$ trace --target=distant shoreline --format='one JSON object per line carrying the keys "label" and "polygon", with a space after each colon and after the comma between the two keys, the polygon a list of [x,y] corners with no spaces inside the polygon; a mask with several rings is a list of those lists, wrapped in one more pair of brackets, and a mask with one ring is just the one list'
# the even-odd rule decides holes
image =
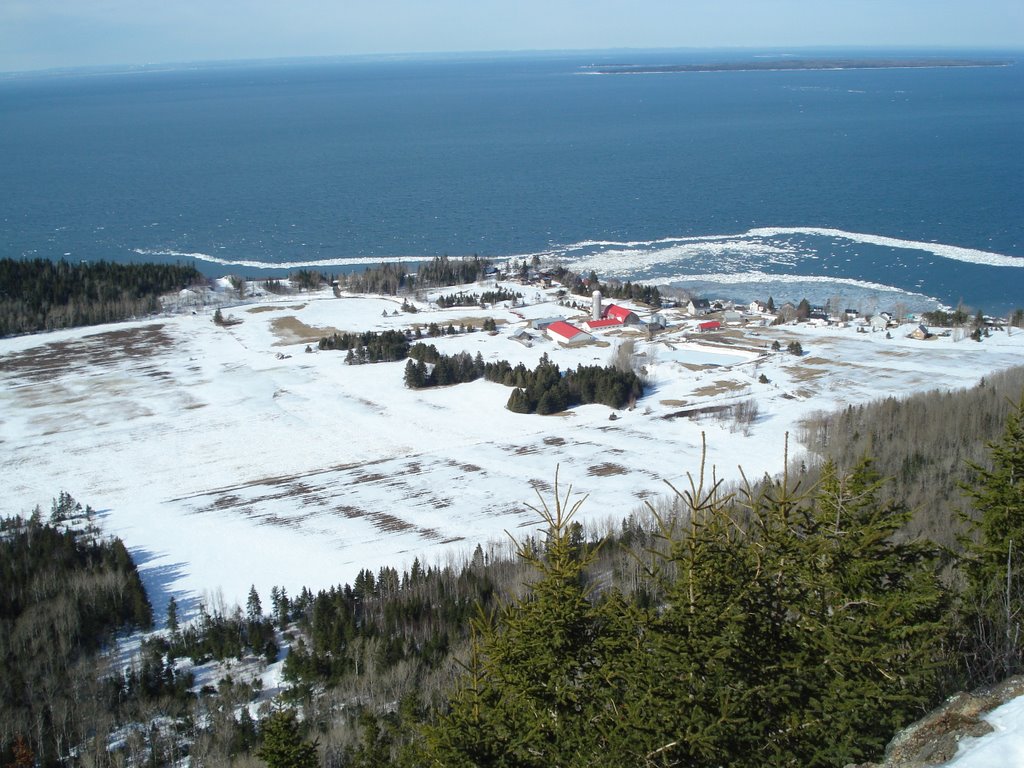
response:
{"label": "distant shoreline", "polygon": [[701,64],[639,65],[592,65],[581,68],[583,74],[619,75],[646,74],[666,74],[700,72],[790,71],[853,70],[878,69],[956,68],[979,67],[1002,67],[1014,65],[1014,61],[1010,59],[964,59],[948,58],[936,59],[774,59],[770,61],[725,62]]}

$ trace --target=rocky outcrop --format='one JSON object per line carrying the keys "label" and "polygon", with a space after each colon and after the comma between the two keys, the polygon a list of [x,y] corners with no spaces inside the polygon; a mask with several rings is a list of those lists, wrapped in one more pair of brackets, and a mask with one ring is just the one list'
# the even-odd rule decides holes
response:
{"label": "rocky outcrop", "polygon": [[951,697],[939,708],[900,732],[887,746],[884,758],[881,763],[866,763],[846,768],[935,768],[953,759],[963,738],[983,736],[992,731],[992,727],[982,719],[986,713],[1007,702],[1024,694],[1024,676],[1016,676],[997,685],[970,693],[962,692]]}

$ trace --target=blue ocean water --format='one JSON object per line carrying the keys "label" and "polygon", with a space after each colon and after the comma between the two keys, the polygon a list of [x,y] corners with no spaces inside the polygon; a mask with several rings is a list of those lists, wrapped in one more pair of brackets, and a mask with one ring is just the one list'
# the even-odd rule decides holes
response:
{"label": "blue ocean water", "polygon": [[524,56],[315,61],[207,66],[127,73],[42,75],[0,78],[0,256],[90,259],[191,259],[206,272],[260,274],[271,265],[335,265],[391,258],[473,254],[498,257],[540,254],[617,278],[662,280],[738,298],[765,296],[926,304],[963,302],[995,312],[1024,304],[1024,63],[997,67],[594,75],[587,65],[734,60],[752,53],[608,52]]}

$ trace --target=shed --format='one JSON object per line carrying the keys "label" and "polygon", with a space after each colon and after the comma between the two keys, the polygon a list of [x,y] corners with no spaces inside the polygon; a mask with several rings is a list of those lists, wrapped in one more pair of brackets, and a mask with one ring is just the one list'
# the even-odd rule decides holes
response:
{"label": "shed", "polygon": [[888,318],[881,314],[876,314],[871,317],[870,322],[870,326],[873,331],[885,330],[888,328],[889,322]]}
{"label": "shed", "polygon": [[717,321],[711,321],[701,322],[699,325],[699,329],[701,333],[719,330],[722,328],[722,322],[715,320]]}

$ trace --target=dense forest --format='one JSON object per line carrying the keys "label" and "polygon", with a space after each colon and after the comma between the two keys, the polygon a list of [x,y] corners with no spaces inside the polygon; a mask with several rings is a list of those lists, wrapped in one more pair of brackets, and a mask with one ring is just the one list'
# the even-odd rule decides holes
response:
{"label": "dense forest", "polygon": [[157,264],[119,264],[102,261],[72,264],[67,261],[0,259],[0,336],[118,321],[151,314],[159,310],[159,295],[186,287],[204,279],[193,266]]}
{"label": "dense forest", "polygon": [[[893,733],[956,691],[1023,671],[1019,608],[1024,602],[1024,573],[1015,549],[1024,534],[1024,403],[1020,400],[1024,371],[995,375],[968,392],[925,395],[822,415],[806,424],[806,436],[821,458],[799,461],[784,475],[725,488],[700,466],[662,502],[649,504],[610,529],[582,526],[580,505],[555,475],[555,491],[537,499],[538,533],[476,551],[466,562],[361,571],[353,584],[291,596],[275,587],[264,604],[253,589],[244,610],[206,606],[183,624],[172,601],[165,631],[145,642],[132,669],[115,673],[96,667],[72,687],[93,686],[97,729],[142,722],[135,739],[108,752],[87,741],[90,764],[169,765],[186,754],[202,765],[342,766],[841,765],[877,758]],[[232,679],[191,694],[175,659],[274,658],[288,644],[284,675],[289,687],[277,706],[252,717],[257,688]],[[39,765],[69,756],[75,735],[52,737],[50,720],[4,730],[0,759],[11,764],[42,735]],[[941,433],[935,451],[905,465],[903,458]],[[950,546],[939,547],[932,532],[941,532]]]}
{"label": "dense forest", "polygon": [[12,517],[0,521],[0,669],[0,745],[6,758],[19,735],[41,765],[54,765],[87,735],[102,707],[98,673],[89,660],[119,629],[130,627],[146,629],[152,625],[151,610],[142,584],[129,554],[119,539],[103,540],[93,526],[94,512],[63,493],[54,501],[47,521],[39,509],[27,519]]}
{"label": "dense forest", "polygon": [[[890,480],[882,491],[886,498],[898,499],[915,513],[907,529],[911,534],[922,534],[944,546],[955,546],[960,517],[969,509],[961,488],[977,481],[976,469],[989,457],[986,444],[998,438],[1024,389],[1024,368],[1015,368],[983,379],[975,388],[954,392],[930,391],[902,399],[889,397],[867,405],[851,406],[837,412],[820,414],[805,421],[798,439],[820,457],[832,459],[841,466],[851,466],[862,457],[871,456],[877,471]],[[807,468],[813,481],[816,468]]]}

